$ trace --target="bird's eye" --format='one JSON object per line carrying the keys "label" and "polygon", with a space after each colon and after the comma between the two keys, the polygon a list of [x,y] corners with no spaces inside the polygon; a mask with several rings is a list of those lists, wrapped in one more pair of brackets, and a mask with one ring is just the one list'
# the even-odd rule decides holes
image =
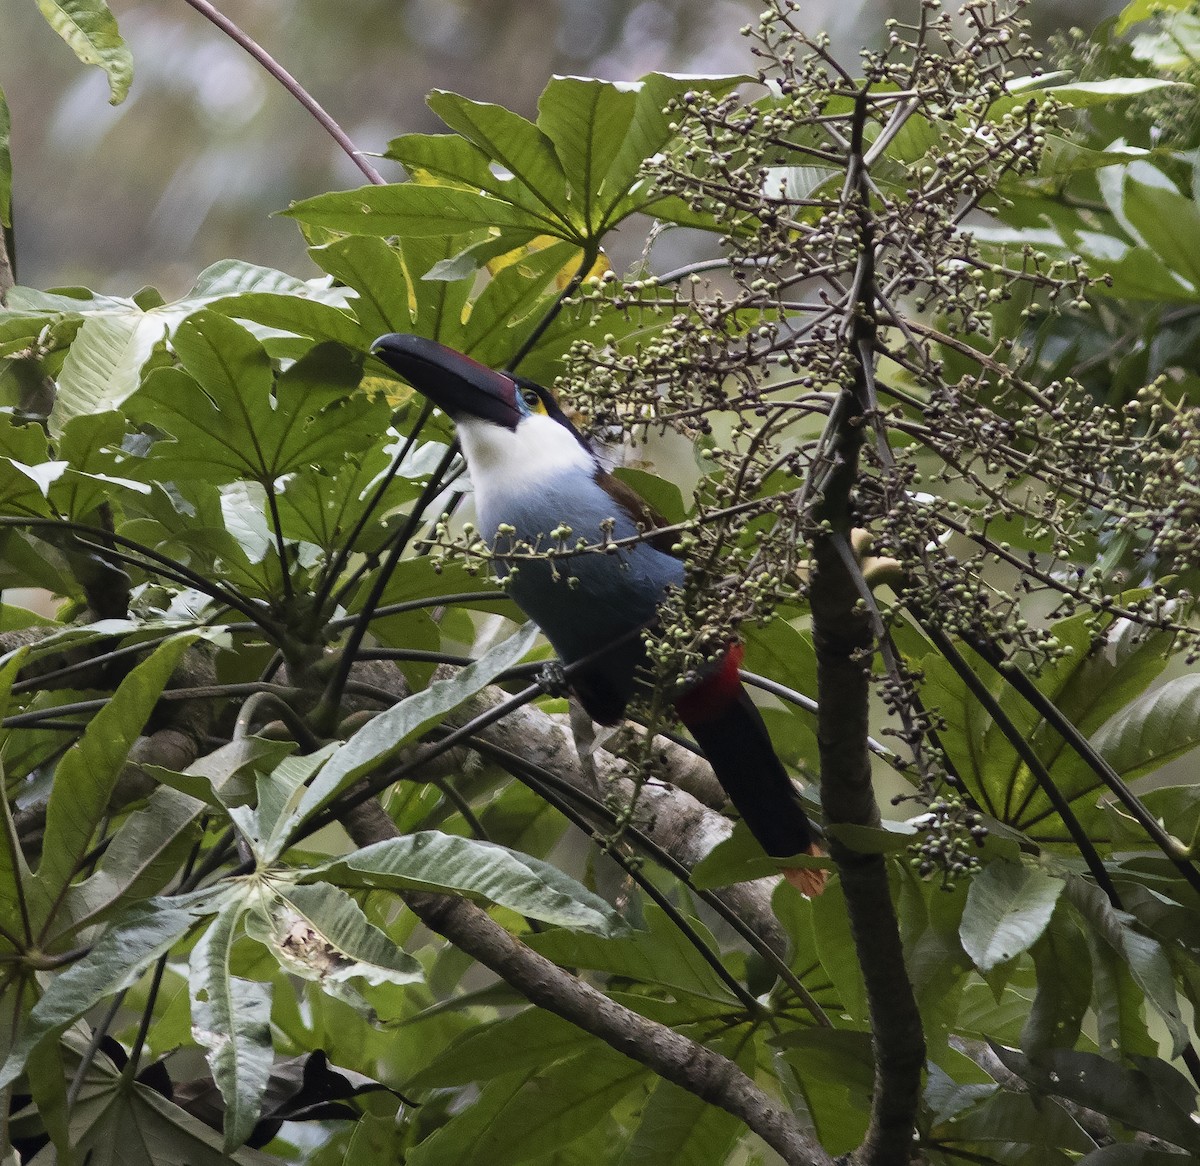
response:
{"label": "bird's eye", "polygon": [[521,395],[524,402],[529,409],[535,412],[541,411],[542,406],[541,399],[537,392],[531,388],[522,388]]}

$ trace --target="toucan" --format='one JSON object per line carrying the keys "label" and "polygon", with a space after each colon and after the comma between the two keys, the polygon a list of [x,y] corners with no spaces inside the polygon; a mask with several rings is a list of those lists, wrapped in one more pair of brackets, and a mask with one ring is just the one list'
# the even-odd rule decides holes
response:
{"label": "toucan", "polygon": [[[514,600],[540,628],[570,672],[570,690],[593,720],[606,725],[618,722],[646,674],[646,652],[641,630],[653,626],[664,594],[683,585],[686,565],[671,551],[675,536],[654,531],[664,523],[631,488],[610,474],[546,389],[513,374],[497,371],[437,342],[409,334],[382,335],[371,351],[453,420],[472,481],[479,530],[494,539],[494,568]],[[675,711],[711,765],[725,793],[766,852],[776,858],[822,853],[792,782],[772,746],[763,718],[739,679],[742,646],[732,642],[674,698]],[[503,550],[560,548],[566,539],[620,545],[565,556],[521,557],[519,564],[504,558]],[[808,896],[821,892],[826,874],[817,867],[784,867],[787,880]]]}

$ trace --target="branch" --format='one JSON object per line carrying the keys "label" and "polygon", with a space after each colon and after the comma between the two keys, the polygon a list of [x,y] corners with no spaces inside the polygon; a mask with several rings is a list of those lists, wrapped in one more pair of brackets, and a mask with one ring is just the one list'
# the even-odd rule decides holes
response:
{"label": "branch", "polygon": [[[401,897],[422,922],[499,976],[533,1004],[556,1014],[680,1087],[736,1116],[780,1154],[789,1166],[832,1166],[832,1160],[801,1128],[797,1120],[757,1086],[733,1062],[665,1026],[629,1010],[525,946],[478,907],[460,898],[430,893],[409,893]],[[398,830],[376,801],[363,803],[348,815],[344,825],[359,847],[397,836]]]}
{"label": "branch", "polygon": [[[660,738],[654,747],[666,757],[666,766],[673,778],[683,774],[697,779],[693,791],[651,782],[641,787],[637,805],[636,826],[646,837],[679,864],[690,869],[730,835],[733,826],[725,816],[708,807],[708,793],[715,781],[707,764],[682,747]],[[574,789],[622,807],[629,806],[634,787],[624,759],[604,749],[596,749],[590,757],[596,780],[590,778],[581,764],[567,719],[526,704],[475,734],[482,743],[513,753]],[[770,899],[778,880],[761,879],[717,889],[714,896],[735,912],[775,952],[785,951],[788,943],[773,912]],[[448,714],[447,725],[465,724],[501,704],[509,695],[491,686]],[[448,669],[435,672],[435,679],[452,673]]]}
{"label": "branch", "polygon": [[377,185],[385,184],[385,180],[370,164],[337,123],[298,81],[264,49],[233,22],[206,0],[186,0],[186,2],[243,48],[301,104],[329,134],[370,182]]}
{"label": "branch", "polygon": [[[813,574],[810,593],[818,682],[818,727],[822,804],[827,827],[848,824],[878,826],[881,820],[872,785],[868,744],[871,658],[876,648],[869,618],[841,546],[848,546],[853,528],[852,496],[871,398],[875,336],[874,242],[862,152],[862,132],[867,106],[865,88],[858,95],[845,195],[859,219],[860,255],[854,283],[857,296],[847,330],[847,345],[854,359],[855,385],[843,390],[826,430],[829,458],[816,485],[814,510],[822,531],[812,539]],[[868,1130],[853,1159],[865,1166],[902,1166],[909,1160],[925,1050],[920,1018],[905,963],[883,855],[857,853],[834,835],[829,850],[839,869],[853,939],[866,986],[875,1060],[875,1082]]]}

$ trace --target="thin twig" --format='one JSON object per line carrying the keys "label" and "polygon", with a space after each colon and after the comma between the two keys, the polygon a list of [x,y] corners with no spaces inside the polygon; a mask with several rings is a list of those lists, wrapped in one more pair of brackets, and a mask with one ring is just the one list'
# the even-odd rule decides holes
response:
{"label": "thin twig", "polygon": [[371,183],[383,186],[387,182],[365,158],[337,123],[294,77],[264,49],[233,22],[206,0],[186,0],[186,2],[245,50],[299,102],[327,132]]}

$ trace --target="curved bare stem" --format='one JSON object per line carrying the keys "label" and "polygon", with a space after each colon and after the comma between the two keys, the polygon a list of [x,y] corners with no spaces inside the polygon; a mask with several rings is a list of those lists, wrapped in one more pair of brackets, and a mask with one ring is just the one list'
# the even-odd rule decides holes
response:
{"label": "curved bare stem", "polygon": [[326,131],[370,182],[382,186],[386,181],[367,160],[337,123],[296,78],[245,32],[207,0],[184,0],[192,7],[244,49],[302,105]]}

